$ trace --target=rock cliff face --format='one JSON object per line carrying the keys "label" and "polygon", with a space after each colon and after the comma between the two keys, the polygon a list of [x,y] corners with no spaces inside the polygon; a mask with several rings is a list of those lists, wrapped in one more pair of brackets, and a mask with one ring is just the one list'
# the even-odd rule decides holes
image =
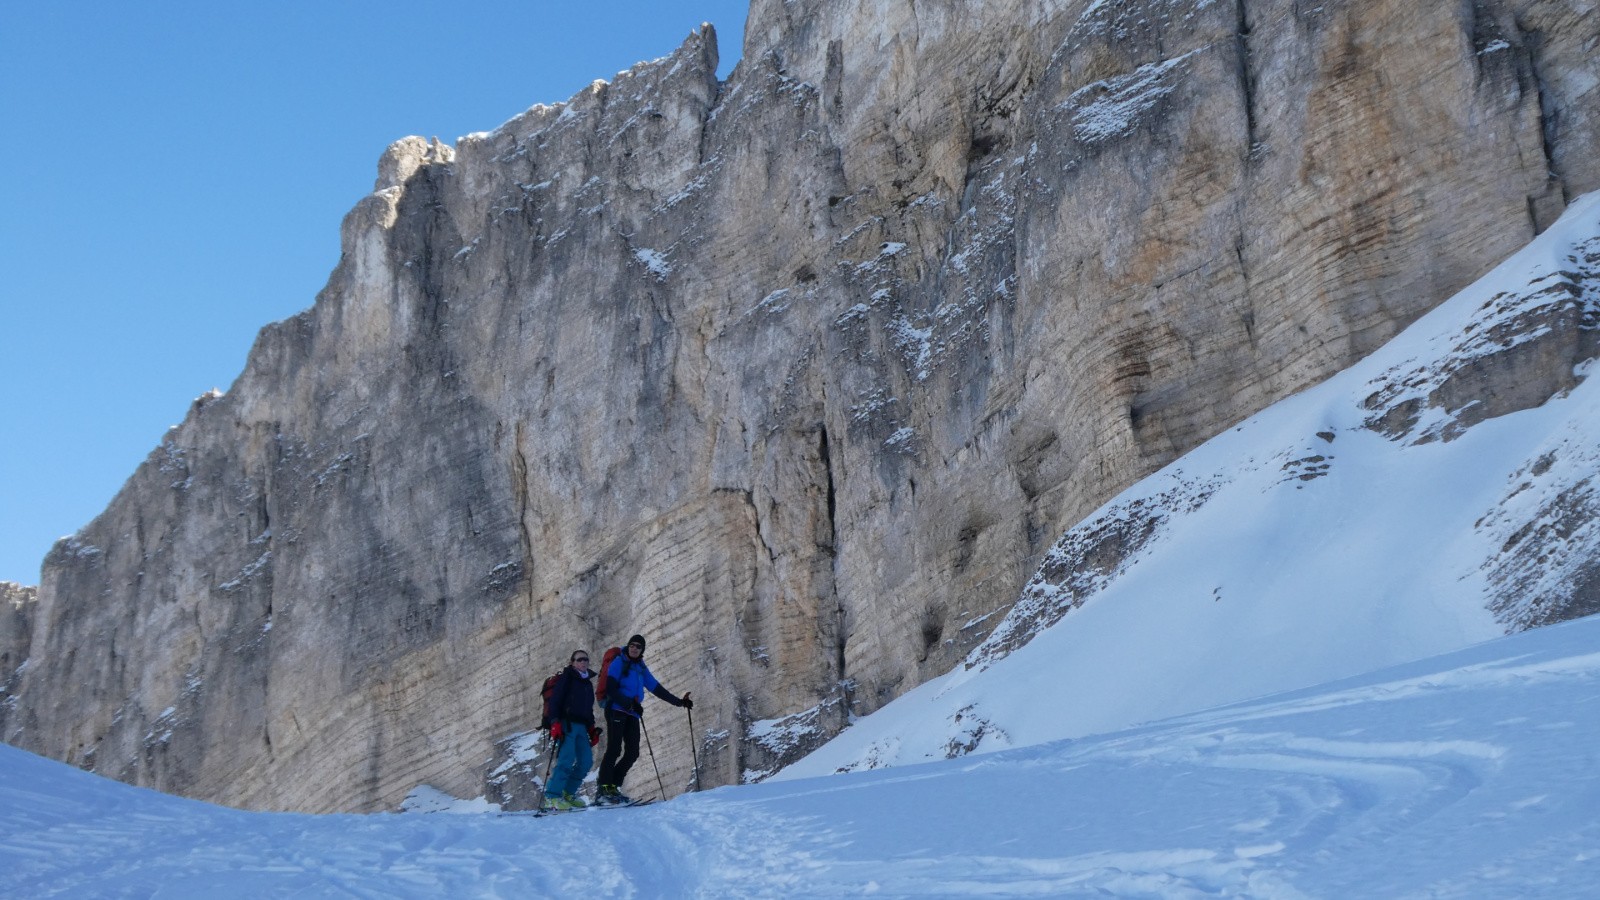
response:
{"label": "rock cliff face", "polygon": [[14,704],[0,709],[5,740],[136,783],[248,807],[319,811],[393,808],[415,784],[480,795],[495,744],[537,723],[539,681],[576,646],[596,651],[642,631],[660,680],[699,699],[693,737],[682,714],[658,705],[646,719],[670,794],[690,783],[691,738],[706,787],[805,748],[764,744],[755,722],[801,714],[823,735],[957,662],[1011,604],[1056,537],[1113,493],[1249,413],[1345,367],[1528,240],[1577,194],[1600,186],[1600,10],[1586,0],[1478,0],[1452,3],[1165,0],[1038,2],[755,0],[741,64],[719,84],[714,33],[704,28],[672,55],[449,146],[406,138],[384,155],[376,188],[344,221],[341,262],[311,310],[266,329],[228,394],[202,397],[100,517],[49,555]]}
{"label": "rock cliff face", "polygon": [[37,601],[37,589],[0,580],[0,715],[15,706],[14,693],[22,673],[18,671],[28,658],[33,624],[33,614]]}

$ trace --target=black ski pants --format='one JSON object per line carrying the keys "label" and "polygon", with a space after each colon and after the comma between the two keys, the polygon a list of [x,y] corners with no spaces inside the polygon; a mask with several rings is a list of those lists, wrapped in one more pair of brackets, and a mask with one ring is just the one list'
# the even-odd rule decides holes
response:
{"label": "black ski pants", "polygon": [[640,720],[632,715],[608,708],[606,712],[607,730],[607,745],[598,774],[598,784],[620,786],[639,756]]}

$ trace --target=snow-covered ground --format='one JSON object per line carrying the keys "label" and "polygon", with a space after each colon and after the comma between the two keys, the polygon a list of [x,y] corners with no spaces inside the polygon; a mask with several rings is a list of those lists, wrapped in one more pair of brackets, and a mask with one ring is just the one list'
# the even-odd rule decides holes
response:
{"label": "snow-covered ground", "polygon": [[[1114,499],[1062,538],[1013,610],[956,670],[920,686],[775,776],[780,779],[919,762],[1101,733],[1188,712],[1345,677],[1489,640],[1537,617],[1537,604],[1572,590],[1600,555],[1600,532],[1572,510],[1600,504],[1600,379],[1586,379],[1581,340],[1600,320],[1600,193],[1577,199],[1558,223],[1496,269],[1425,316],[1363,362],[1231,429]],[[1577,385],[1533,407],[1476,422],[1473,409],[1487,391],[1512,392],[1506,359],[1553,334],[1570,341],[1543,371],[1578,365]],[[1096,570],[1106,541],[1120,542],[1125,558],[1111,571]],[[1410,401],[1417,413],[1391,418],[1405,427],[1374,430],[1373,422]],[[1464,386],[1465,406],[1438,402],[1445,382]],[[1484,365],[1501,366],[1500,382],[1472,380]],[[761,725],[782,734],[783,721]]]}
{"label": "snow-covered ground", "polygon": [[1576,898],[1600,894],[1600,619],[1593,616],[1354,679],[1112,734],[921,765],[713,790],[638,809],[583,812],[543,818],[487,813],[310,816],[237,812],[127,786],[0,746],[0,895],[7,897],[934,897],[959,896]]}

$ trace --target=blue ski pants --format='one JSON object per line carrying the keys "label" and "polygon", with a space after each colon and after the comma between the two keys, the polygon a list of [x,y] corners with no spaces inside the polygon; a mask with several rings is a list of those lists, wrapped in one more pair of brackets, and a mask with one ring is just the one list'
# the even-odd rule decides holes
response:
{"label": "blue ski pants", "polygon": [[570,793],[576,794],[593,763],[593,756],[587,727],[581,724],[568,722],[564,724],[564,733],[553,770],[546,788],[546,796],[554,798]]}

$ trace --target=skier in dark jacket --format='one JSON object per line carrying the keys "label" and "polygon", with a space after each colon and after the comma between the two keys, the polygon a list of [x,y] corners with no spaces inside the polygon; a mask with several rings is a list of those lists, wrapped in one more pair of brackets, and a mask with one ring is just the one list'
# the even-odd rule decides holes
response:
{"label": "skier in dark jacket", "polygon": [[643,693],[647,689],[661,699],[676,706],[692,709],[693,703],[688,692],[680,699],[660,685],[643,661],[646,642],[640,634],[630,637],[624,652],[614,658],[607,673],[608,684],[605,715],[610,731],[606,750],[601,762],[596,804],[606,805],[633,802],[619,790],[623,780],[638,757]]}
{"label": "skier in dark jacket", "polygon": [[547,728],[560,749],[545,792],[547,806],[559,809],[581,808],[587,805],[576,793],[593,762],[592,746],[598,742],[600,731],[594,716],[595,694],[594,682],[589,671],[589,654],[579,649],[573,653],[552,690],[548,717],[541,722],[541,728]]}

